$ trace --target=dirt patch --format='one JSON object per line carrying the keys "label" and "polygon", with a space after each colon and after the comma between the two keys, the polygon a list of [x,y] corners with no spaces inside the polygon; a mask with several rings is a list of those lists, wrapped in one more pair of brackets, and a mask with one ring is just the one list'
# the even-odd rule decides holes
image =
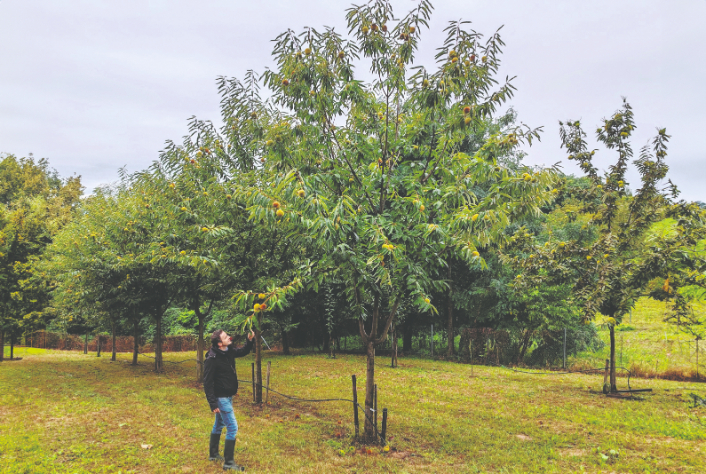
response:
{"label": "dirt patch", "polygon": [[563,457],[582,457],[586,455],[587,451],[583,449],[575,448],[567,448],[565,449],[559,450],[559,454]]}
{"label": "dirt patch", "polygon": [[403,451],[392,451],[386,456],[395,459],[399,459],[403,460],[413,456],[413,454],[409,452]]}
{"label": "dirt patch", "polygon": [[518,434],[514,436],[523,441],[532,441],[532,439],[530,436],[523,434]]}

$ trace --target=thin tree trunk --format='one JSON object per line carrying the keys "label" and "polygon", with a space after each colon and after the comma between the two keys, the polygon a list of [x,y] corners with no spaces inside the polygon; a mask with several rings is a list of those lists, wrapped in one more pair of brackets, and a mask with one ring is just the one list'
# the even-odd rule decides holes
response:
{"label": "thin tree trunk", "polygon": [[391,329],[392,344],[391,353],[392,351],[391,358],[391,367],[393,368],[397,367],[397,354],[398,344],[396,330],[397,325],[393,321]]}
{"label": "thin tree trunk", "polygon": [[205,314],[201,313],[200,308],[196,308],[195,312],[198,318],[199,326],[198,330],[199,332],[197,344],[197,382],[203,382],[203,374],[204,352],[204,326]]}
{"label": "thin tree trunk", "polygon": [[4,359],[4,330],[0,330],[0,361],[1,363]]}
{"label": "thin tree trunk", "polygon": [[157,319],[156,317],[156,331],[154,344],[155,346],[155,372],[160,372],[163,370],[162,349],[162,316],[161,313]]}
{"label": "thin tree trunk", "polygon": [[330,346],[330,337],[328,333],[324,333],[323,339],[322,343],[323,342],[322,352],[327,353],[325,352],[329,352]]}
{"label": "thin tree trunk", "polygon": [[138,365],[139,343],[139,320],[135,319],[133,322],[133,356],[132,365],[134,366]]}
{"label": "thin tree trunk", "polygon": [[11,331],[10,334],[10,360],[13,360],[14,358],[14,331]]}
{"label": "thin tree trunk", "polygon": [[520,352],[518,356],[517,363],[518,364],[522,363],[527,349],[528,347],[530,338],[533,331],[529,330],[531,329],[526,329],[523,336],[522,344]]}
{"label": "thin tree trunk", "polygon": [[390,332],[392,339],[392,346],[390,351],[392,352],[390,359],[390,367],[397,367],[397,324],[394,320],[390,328]]}
{"label": "thin tree trunk", "polygon": [[262,403],[262,342],[261,332],[258,328],[254,330],[255,336],[255,347],[256,351],[255,356],[255,403]]}
{"label": "thin tree trunk", "polygon": [[99,334],[97,337],[97,357],[100,357],[101,351],[101,337]]}
{"label": "thin tree trunk", "polygon": [[112,348],[111,361],[116,361],[116,324],[112,323],[111,327],[112,331]]}
{"label": "thin tree trunk", "polygon": [[288,332],[286,331],[282,331],[282,335],[281,336],[282,340],[283,354],[286,355],[291,355],[288,337]]}
{"label": "thin tree trunk", "polygon": [[404,324],[403,331],[403,351],[406,356],[412,353],[412,348],[413,330],[411,322],[408,317]]}
{"label": "thin tree trunk", "polygon": [[451,264],[449,264],[448,269],[448,273],[449,287],[447,293],[447,357],[451,358],[455,355],[454,338],[454,331],[453,308],[453,304],[452,295],[453,289],[451,283],[452,272],[451,271]]}
{"label": "thin tree trunk", "polygon": [[615,329],[613,325],[609,325],[610,337],[610,387],[611,393],[616,393],[617,391],[616,371],[615,356]]}
{"label": "thin tree trunk", "polygon": [[84,346],[84,354],[87,354],[88,350],[88,333],[87,331],[85,335]]}
{"label": "thin tree trunk", "polygon": [[374,442],[376,438],[375,433],[375,429],[373,421],[374,411],[373,413],[375,376],[375,348],[372,341],[368,341],[366,344],[367,366],[366,375],[366,386],[365,409],[364,417],[365,417],[364,433],[365,433],[365,442]]}
{"label": "thin tree trunk", "polygon": [[450,292],[452,291],[449,288],[449,292],[447,306],[447,357],[451,358],[455,355],[454,338],[454,330],[453,309],[453,305]]}
{"label": "thin tree trunk", "polygon": [[330,357],[335,359],[336,358],[335,349],[335,341],[332,336],[331,338],[330,336],[329,348],[330,346]]}

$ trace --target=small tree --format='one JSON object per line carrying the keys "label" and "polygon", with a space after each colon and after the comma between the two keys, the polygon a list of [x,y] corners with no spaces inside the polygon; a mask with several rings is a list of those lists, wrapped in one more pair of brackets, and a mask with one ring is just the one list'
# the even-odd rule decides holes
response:
{"label": "small tree", "polygon": [[82,189],[79,177],[63,180],[50,168],[46,160],[35,161],[32,157],[19,159],[11,155],[0,160],[0,347],[4,342],[4,333],[9,332],[11,346],[21,331],[31,330],[44,326],[54,315],[52,311],[46,311],[49,301],[49,284],[37,265],[42,262],[40,257],[57,232],[72,219],[72,209],[79,199]]}
{"label": "small tree", "polygon": [[[161,347],[161,319],[173,298],[173,268],[170,268],[169,251],[156,237],[161,223],[160,216],[154,212],[148,195],[138,187],[132,187],[125,181],[116,189],[103,189],[84,202],[80,218],[73,222],[59,234],[51,249],[51,257],[46,263],[56,282],[55,297],[56,305],[64,308],[63,314],[71,318],[70,308],[74,305],[82,305],[103,312],[114,323],[123,318],[132,319],[136,331],[141,315],[147,315],[153,319],[157,329],[155,341],[155,371],[163,370]],[[135,364],[138,350],[136,343],[133,359]]]}
{"label": "small tree", "polygon": [[[667,277],[669,255],[650,240],[652,225],[671,214],[677,214],[681,206],[672,207],[672,201],[677,195],[676,187],[670,182],[666,188],[660,188],[669,168],[665,162],[669,137],[664,128],[659,130],[651,145],[642,148],[639,158],[634,161],[641,180],[640,187],[631,195],[625,177],[633,152],[628,140],[635,127],[633,113],[629,104],[624,100],[623,107],[603,122],[602,126],[596,130],[596,138],[609,149],[617,151],[617,159],[602,178],[592,161],[595,151],[588,151],[582,126],[578,120],[560,124],[562,141],[569,154],[569,159],[578,161],[589,183],[587,187],[572,190],[573,197],[563,207],[565,218],[570,221],[582,216],[587,222],[583,225],[594,229],[596,236],[589,242],[578,240],[563,241],[553,238],[543,246],[535,245],[534,240],[518,232],[514,238],[525,250],[525,254],[508,259],[524,272],[517,275],[515,287],[527,289],[535,285],[571,283],[574,297],[581,305],[585,320],[590,320],[603,313],[610,333],[610,386],[605,389],[617,392],[615,357],[615,328],[630,311],[651,280],[659,276]],[[682,234],[682,229],[674,230]]]}

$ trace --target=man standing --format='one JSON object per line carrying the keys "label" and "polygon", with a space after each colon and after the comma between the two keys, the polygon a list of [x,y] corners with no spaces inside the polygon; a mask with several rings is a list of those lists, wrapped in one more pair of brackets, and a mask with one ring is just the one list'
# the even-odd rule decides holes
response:
{"label": "man standing", "polygon": [[[209,461],[224,460],[223,470],[231,470],[244,471],[244,468],[234,463],[233,457],[238,427],[233,411],[232,396],[236,394],[238,389],[238,381],[235,366],[235,358],[245,356],[252,350],[254,334],[251,330],[246,344],[243,348],[236,349],[229,347],[232,343],[231,337],[224,330],[216,330],[211,337],[212,347],[209,351],[204,362],[204,390],[211,410],[215,415],[215,421],[210,438]],[[225,426],[227,430],[223,457],[219,456],[218,451],[221,432]]]}

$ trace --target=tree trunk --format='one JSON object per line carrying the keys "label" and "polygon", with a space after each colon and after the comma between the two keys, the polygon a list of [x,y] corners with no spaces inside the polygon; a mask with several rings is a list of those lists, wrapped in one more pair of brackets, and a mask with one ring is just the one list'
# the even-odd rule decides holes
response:
{"label": "tree trunk", "polygon": [[87,354],[88,350],[87,351],[88,345],[88,333],[87,331],[85,335],[84,346],[84,354]]}
{"label": "tree trunk", "polygon": [[452,275],[451,270],[451,266],[449,263],[448,271],[449,287],[447,293],[447,357],[452,358],[455,352],[454,341],[454,331],[453,308],[452,292],[451,279]]}
{"label": "tree trunk", "polygon": [[374,398],[375,372],[375,348],[372,341],[368,341],[366,344],[367,366],[366,377],[366,385],[365,408],[364,416],[365,420],[364,430],[365,442],[373,442],[376,440],[375,431],[373,420],[374,414],[373,410]]}
{"label": "tree trunk", "polygon": [[97,337],[97,357],[100,357],[101,351],[101,337],[99,334]]}
{"label": "tree trunk", "polygon": [[610,389],[611,393],[616,393],[617,391],[616,373],[615,354],[615,329],[613,325],[609,325],[610,337]]}
{"label": "tree trunk", "polygon": [[453,307],[450,295],[449,293],[447,312],[448,310],[447,329],[447,357],[452,358],[455,352],[454,341],[454,330],[453,311]]}
{"label": "tree trunk", "polygon": [[258,329],[254,329],[255,336],[255,402],[261,404],[262,402],[262,342],[261,331]]}
{"label": "tree trunk", "polygon": [[330,337],[328,333],[324,333],[323,338],[323,343],[322,352],[324,353],[329,352],[330,346]]}
{"label": "tree trunk", "polygon": [[133,356],[132,365],[134,366],[138,365],[139,343],[139,320],[135,319],[133,322]]}
{"label": "tree trunk", "polygon": [[412,353],[412,348],[413,328],[411,322],[408,317],[404,325],[403,330],[403,351],[406,356]]}
{"label": "tree trunk", "polygon": [[281,337],[282,341],[283,354],[286,355],[291,355],[288,337],[288,332],[286,331],[282,331]]}
{"label": "tree trunk", "polygon": [[111,326],[112,332],[112,348],[111,361],[116,361],[116,326],[114,322]]}
{"label": "tree trunk", "polygon": [[522,364],[527,349],[529,345],[530,338],[533,331],[529,330],[531,329],[526,329],[523,336],[522,344],[519,355],[518,354],[517,364]]}
{"label": "tree trunk", "polygon": [[335,341],[331,336],[330,339],[329,343],[330,351],[330,357],[335,359],[336,358],[335,349]]}
{"label": "tree trunk", "polygon": [[462,362],[468,363],[470,360],[470,351],[469,347],[470,339],[471,334],[469,328],[465,328],[460,331],[461,333],[460,341],[459,346],[459,355]]}
{"label": "tree trunk", "polygon": [[1,363],[4,359],[4,330],[0,330],[0,361]]}
{"label": "tree trunk", "polygon": [[14,358],[14,340],[15,334],[14,336],[14,331],[11,331],[10,334],[10,360],[13,360]]}
{"label": "tree trunk", "polygon": [[199,325],[198,330],[199,331],[197,345],[197,382],[202,383],[203,381],[203,374],[204,352],[204,326],[205,314],[201,313],[200,309],[195,309],[195,312],[198,318]]}
{"label": "tree trunk", "polygon": [[155,372],[162,372],[163,368],[162,351],[162,315],[160,314],[156,319],[156,331],[154,344],[155,348]]}
{"label": "tree trunk", "polygon": [[396,330],[396,324],[394,321],[391,328],[392,346],[391,353],[392,351],[391,360],[391,367],[393,368],[397,367],[397,354],[398,344]]}

